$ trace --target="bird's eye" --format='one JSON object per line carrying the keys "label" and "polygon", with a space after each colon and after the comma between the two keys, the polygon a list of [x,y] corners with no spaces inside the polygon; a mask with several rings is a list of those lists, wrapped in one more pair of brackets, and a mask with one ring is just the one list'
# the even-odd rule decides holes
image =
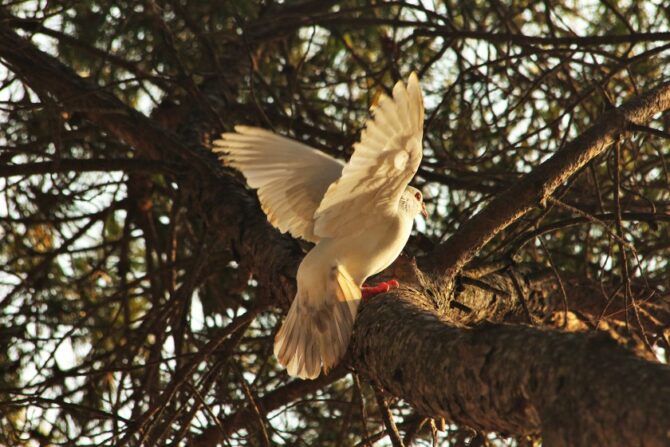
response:
{"label": "bird's eye", "polygon": [[418,191],[416,194],[415,192],[415,197],[417,201],[421,201],[421,195]]}

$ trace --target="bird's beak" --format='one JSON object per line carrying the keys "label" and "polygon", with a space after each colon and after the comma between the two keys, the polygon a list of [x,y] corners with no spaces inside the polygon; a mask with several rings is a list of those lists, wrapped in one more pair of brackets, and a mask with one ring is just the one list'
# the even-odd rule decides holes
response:
{"label": "bird's beak", "polygon": [[421,213],[423,216],[423,217],[427,219],[428,215],[425,205],[426,204],[422,202],[421,205]]}

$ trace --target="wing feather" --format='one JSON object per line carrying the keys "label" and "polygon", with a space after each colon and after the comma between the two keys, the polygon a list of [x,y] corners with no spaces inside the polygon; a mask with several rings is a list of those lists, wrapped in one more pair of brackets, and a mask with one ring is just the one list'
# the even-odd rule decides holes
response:
{"label": "wing feather", "polygon": [[382,95],[377,105],[372,111],[373,117],[367,121],[359,142],[354,145],[354,153],[342,172],[342,176],[329,186],[315,214],[314,233],[319,237],[336,237],[364,230],[366,226],[366,216],[392,215],[397,212],[401,195],[416,172],[421,161],[424,111],[423,100],[417,76],[412,72],[406,87],[401,81],[394,85],[392,98]]}
{"label": "wing feather", "polygon": [[213,151],[218,153],[223,163],[241,171],[247,180],[249,186],[258,190],[259,201],[271,224],[280,230],[312,242],[318,242],[319,238],[314,233],[314,215],[328,187],[342,175],[343,163],[317,150],[296,141],[259,128],[244,126],[235,126],[235,132],[221,134],[221,139],[213,141]]}

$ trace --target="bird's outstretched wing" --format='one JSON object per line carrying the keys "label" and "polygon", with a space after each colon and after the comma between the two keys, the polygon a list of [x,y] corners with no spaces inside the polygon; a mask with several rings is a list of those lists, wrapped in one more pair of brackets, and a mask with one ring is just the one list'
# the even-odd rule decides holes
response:
{"label": "bird's outstretched wing", "polygon": [[244,126],[235,126],[235,133],[224,133],[219,140],[213,142],[213,151],[220,154],[220,158],[225,165],[236,168],[244,174],[250,187],[257,189],[260,203],[271,224],[283,232],[289,232],[295,237],[299,237],[312,242],[318,242],[319,238],[314,233],[314,214],[330,184],[337,180],[341,175],[343,163],[317,150],[296,141],[259,128]]}
{"label": "bird's outstretched wing", "polygon": [[419,167],[422,156],[422,144],[424,111],[422,94],[416,74],[411,73],[407,87],[400,81],[396,83],[393,89],[393,98],[382,95],[377,106],[372,109],[373,117],[368,120],[360,141],[354,145],[354,152],[338,181],[330,185],[315,214],[314,233],[321,238],[343,236],[366,228],[366,217],[397,214],[401,195]]}

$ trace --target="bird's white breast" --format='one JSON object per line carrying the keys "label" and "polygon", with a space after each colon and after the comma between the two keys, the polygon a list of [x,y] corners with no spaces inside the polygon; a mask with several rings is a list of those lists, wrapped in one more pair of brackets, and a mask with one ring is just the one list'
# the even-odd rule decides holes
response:
{"label": "bird's white breast", "polygon": [[[379,220],[361,231],[345,237],[323,239],[306,255],[298,271],[298,284],[302,278],[308,281],[316,276],[322,276],[336,263],[345,267],[356,283],[361,284],[369,277],[380,272],[390,265],[399,255],[407,242],[410,235],[413,223],[413,217],[406,214],[400,214],[393,216],[380,216]],[[320,282],[326,278],[319,278]]]}

